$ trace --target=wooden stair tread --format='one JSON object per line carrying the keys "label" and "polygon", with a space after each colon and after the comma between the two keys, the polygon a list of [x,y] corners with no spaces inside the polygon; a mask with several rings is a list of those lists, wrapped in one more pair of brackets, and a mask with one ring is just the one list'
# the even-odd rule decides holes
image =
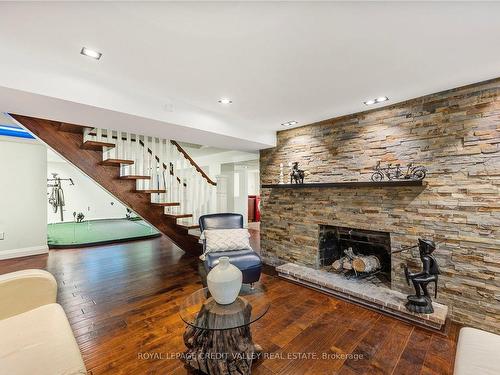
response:
{"label": "wooden stair tread", "polygon": [[100,164],[102,165],[111,166],[124,164],[125,165],[129,165],[134,164],[134,161],[132,160],[120,159],[105,159],[107,160],[103,160]]}
{"label": "wooden stair tread", "polygon": [[137,189],[133,192],[140,193],[152,194],[161,193],[166,193],[166,190],[164,189],[151,189],[139,190]]}
{"label": "wooden stair tread", "polygon": [[152,202],[151,204],[155,206],[171,207],[172,206],[180,206],[180,203],[178,202]]}
{"label": "wooden stair tread", "polygon": [[200,232],[199,228],[190,228],[192,229],[188,229],[188,235],[192,236],[199,240],[201,235],[201,230]]}
{"label": "wooden stair tread", "polygon": [[178,219],[176,223],[176,224],[182,228],[187,230],[198,229],[199,227],[198,223],[193,221],[193,218],[187,218],[185,219]]}
{"label": "wooden stair tread", "polygon": [[137,175],[126,175],[125,176],[121,176],[118,178],[122,179],[127,180],[147,179],[151,179],[151,176]]}
{"label": "wooden stair tread", "polygon": [[85,141],[82,145],[81,147],[87,150],[102,151],[103,146],[104,147],[115,147],[115,144],[111,143],[94,141]]}
{"label": "wooden stair tread", "polygon": [[192,214],[175,214],[167,213],[165,214],[168,218],[169,217],[176,219],[192,217]]}
{"label": "wooden stair tread", "polygon": [[177,223],[177,225],[185,229],[189,230],[194,229],[198,229],[199,227],[199,225],[193,223],[189,224]]}
{"label": "wooden stair tread", "polygon": [[86,129],[90,129],[89,127],[78,125],[67,123],[62,122],[59,126],[59,130],[62,131],[77,134],[83,134],[84,130]]}

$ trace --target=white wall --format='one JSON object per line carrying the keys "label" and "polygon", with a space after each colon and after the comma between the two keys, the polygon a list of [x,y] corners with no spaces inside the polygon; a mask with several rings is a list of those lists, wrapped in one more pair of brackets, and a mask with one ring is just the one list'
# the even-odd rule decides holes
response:
{"label": "white wall", "polygon": [[0,137],[0,239],[3,232],[5,237],[0,242],[0,259],[38,254],[47,252],[47,215],[46,192],[46,147],[35,140],[28,140],[6,137]]}
{"label": "white wall", "polygon": [[[217,195],[220,198],[226,197],[226,204],[227,212],[231,212],[243,214],[245,226],[248,221],[248,169],[240,166],[234,163],[221,164],[221,176],[224,181],[226,190],[222,193],[226,193]],[[223,206],[223,204],[218,203],[218,206]]]}
{"label": "white wall", "polygon": [[[227,212],[235,212],[235,204],[234,198],[235,194],[234,190],[235,184],[235,168],[234,163],[221,164],[221,175],[226,183],[225,187],[226,189],[225,194],[226,200],[226,206]],[[242,212],[238,212],[242,214]]]}
{"label": "white wall", "polygon": [[259,161],[259,153],[257,152],[252,153],[240,151],[228,151],[205,155],[200,155],[198,150],[197,155],[191,151],[193,150],[185,146],[187,152],[193,159],[210,177],[214,181],[221,172],[221,165],[230,163],[241,164],[250,161]]}
{"label": "white wall", "polygon": [[[85,219],[124,218],[126,214],[126,207],[91,179],[71,164],[51,150],[47,149],[48,156],[47,169],[47,178],[52,178],[52,173],[58,173],[59,177],[64,178],[72,178],[75,185],[72,187],[68,181],[63,181],[63,189],[65,198],[64,217],[65,222],[74,220],[73,216],[73,212],[81,212],[85,215]],[[44,199],[48,208],[48,223],[55,223],[60,222],[60,212],[54,213],[51,206],[48,203],[48,199]]]}
{"label": "white wall", "polygon": [[259,195],[260,193],[260,174],[259,170],[248,170],[248,194],[251,195]]}
{"label": "white wall", "polygon": [[244,219],[245,227],[248,223],[248,172],[246,168],[237,168],[234,176],[235,182],[234,195],[234,211],[242,214]]}

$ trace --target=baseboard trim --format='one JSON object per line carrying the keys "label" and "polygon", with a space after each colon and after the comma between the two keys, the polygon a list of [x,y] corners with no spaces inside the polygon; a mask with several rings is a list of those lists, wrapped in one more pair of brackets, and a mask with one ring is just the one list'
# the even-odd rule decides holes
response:
{"label": "baseboard trim", "polygon": [[0,260],[23,257],[48,253],[49,249],[47,245],[40,246],[35,246],[15,249],[5,250],[0,250]]}

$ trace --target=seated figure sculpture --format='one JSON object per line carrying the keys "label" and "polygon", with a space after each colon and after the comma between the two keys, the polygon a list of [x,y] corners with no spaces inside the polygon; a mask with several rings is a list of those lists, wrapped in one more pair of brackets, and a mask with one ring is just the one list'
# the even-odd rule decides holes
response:
{"label": "seated figure sculpture", "polygon": [[434,242],[429,240],[419,239],[419,246],[420,258],[422,262],[422,272],[411,273],[405,264],[405,275],[409,286],[411,280],[415,289],[416,294],[408,296],[408,301],[405,305],[408,311],[419,313],[425,313],[429,314],[434,312],[432,304],[432,300],[429,294],[427,287],[429,283],[434,283],[435,289],[435,299],[437,296],[437,286],[438,276],[440,272],[438,264],[432,254],[436,247]]}

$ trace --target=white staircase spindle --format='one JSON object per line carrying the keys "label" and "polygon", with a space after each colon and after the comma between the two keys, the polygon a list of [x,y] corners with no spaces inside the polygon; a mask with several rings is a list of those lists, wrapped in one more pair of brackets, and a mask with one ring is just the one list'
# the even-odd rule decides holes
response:
{"label": "white staircase spindle", "polygon": [[[116,134],[116,142],[115,146],[116,154],[116,159],[124,159],[123,150],[123,144],[122,135],[123,135],[121,131],[117,131]],[[120,164],[120,171],[121,175],[127,174],[126,173],[123,164]]]}
{"label": "white staircase spindle", "polygon": [[189,171],[187,159],[183,158],[183,182],[182,186],[183,190],[183,198],[184,204],[183,213],[188,213],[187,206],[188,201],[187,192],[187,185],[188,181],[187,180],[189,175],[188,173]]}
{"label": "white staircase spindle", "polygon": [[[150,188],[153,189],[157,189],[158,187],[158,182],[157,157],[158,153],[156,141],[157,139],[153,136],[150,144],[151,146],[150,148],[152,152],[152,154],[150,158],[151,162],[150,164],[151,166],[151,173]],[[153,201],[159,202],[158,198],[158,194],[153,194],[150,196],[154,197]]]}
{"label": "white staircase spindle", "polygon": [[172,190],[171,185],[172,187],[172,181],[170,171],[171,156],[169,146],[170,141],[166,139],[165,144],[165,153],[166,153],[164,165],[165,175],[165,190],[166,188],[165,199],[168,201],[172,201],[171,198]]}
{"label": "white staircase spindle", "polygon": [[[141,140],[142,142],[142,175],[146,176],[147,174],[148,155],[147,148],[147,137],[143,135]],[[142,180],[143,188],[144,190],[146,185],[146,184],[145,180]]]}
{"label": "white staircase spindle", "polygon": [[208,214],[209,212],[209,199],[210,193],[209,195],[210,187],[211,185],[205,179],[205,182],[203,186],[204,193],[203,198],[203,214]]}
{"label": "white staircase spindle", "polygon": [[115,158],[117,159],[121,159],[121,154],[122,150],[121,143],[121,133],[120,131],[116,131],[116,135],[115,152]]}
{"label": "white staircase spindle", "polygon": [[[162,154],[161,149],[162,143],[161,139],[157,138],[155,138],[155,147],[156,151],[155,162],[156,186],[155,189],[161,189],[162,187],[161,177],[162,165]],[[157,196],[159,199],[159,194]]]}
{"label": "white staircase spindle", "polygon": [[177,177],[179,173],[178,165],[179,161],[178,157],[178,153],[175,147],[176,146],[171,145],[172,159],[171,157],[172,165],[171,185],[171,189],[172,201],[174,202],[178,202],[178,184]]}
{"label": "white staircase spindle", "polygon": [[[124,159],[129,160],[133,160],[131,153],[132,148],[131,144],[131,140],[132,134],[130,133],[125,133],[124,148]],[[125,164],[124,169],[127,175],[131,174],[132,165],[126,165]]]}
{"label": "white staircase spindle", "polygon": [[[165,154],[165,140],[163,139],[158,139],[159,145],[159,154],[158,171],[160,183],[159,184],[159,189],[166,189],[164,176],[165,176],[164,172]],[[158,194],[158,199],[161,201],[167,201],[165,198],[165,194],[161,193]]]}
{"label": "white staircase spindle", "polygon": [[191,180],[191,166],[190,162],[186,159],[185,158],[186,172],[186,183],[185,192],[186,206],[185,213],[191,213],[192,211],[191,203],[190,198],[190,191],[191,187],[190,185],[192,181]]}
{"label": "white staircase spindle", "polygon": [[144,175],[146,176],[150,176],[150,157],[148,149],[149,147],[149,136],[144,136],[144,152],[145,160]]}
{"label": "white staircase spindle", "polygon": [[[136,164],[135,165],[135,175],[143,175],[143,164],[144,166],[143,157],[143,148],[141,144],[141,136],[137,134],[136,136],[135,145]],[[139,180],[137,184],[138,188],[142,189],[144,188],[143,183],[144,182]]]}
{"label": "white staircase spindle", "polygon": [[154,138],[152,137],[148,137],[148,147],[147,145],[148,151],[148,156],[149,164],[148,162],[149,168],[149,173],[148,175],[150,176],[149,183],[148,182],[149,189],[155,189],[154,181],[155,179],[155,173],[154,168],[155,164],[154,149]]}
{"label": "white staircase spindle", "polygon": [[115,138],[115,132],[111,129],[107,129],[106,134],[106,142],[112,143],[116,146],[111,148],[110,148],[108,156],[110,158],[114,158],[118,159],[119,158],[118,151],[119,148],[117,144],[118,140],[118,136],[119,132],[117,130],[116,133],[116,141]]}
{"label": "white staircase spindle", "polygon": [[90,141],[94,140],[92,135],[90,134],[96,131],[96,129],[94,128],[84,128],[83,133],[83,142]]}
{"label": "white staircase spindle", "polygon": [[[131,147],[132,159],[134,162],[133,167],[131,171],[131,175],[140,175],[141,169],[141,154],[142,148],[140,148],[139,135],[137,134],[133,134],[131,138]],[[142,187],[138,180],[136,183],[136,189],[141,189]]]}
{"label": "white staircase spindle", "polygon": [[[172,149],[172,160],[171,158],[172,166],[172,173],[170,176],[170,201],[174,202],[178,202],[178,186],[177,182],[178,170],[177,166],[178,162],[177,157],[175,150]],[[176,209],[172,208],[170,208],[171,212],[175,212]]]}
{"label": "white staircase spindle", "polygon": [[[180,186],[181,169],[180,167],[181,161],[178,157],[178,155],[176,155],[175,165],[175,169],[174,180],[173,179],[174,184],[175,198],[175,202],[180,202],[181,200],[181,196],[180,191],[181,193]],[[182,208],[180,206],[178,207],[173,208],[173,211],[176,212]]]}
{"label": "white staircase spindle", "polygon": [[181,208],[181,212],[185,212],[186,208],[186,189],[184,185],[186,181],[186,159],[182,158],[181,161]]}
{"label": "white staircase spindle", "polygon": [[[95,128],[91,130],[93,135],[90,137],[90,141],[103,142],[102,136],[102,132],[103,130],[99,128]],[[107,159],[109,156],[109,148],[107,147],[103,147],[103,160]]]}
{"label": "white staircase spindle", "polygon": [[197,180],[195,170],[188,161],[189,165],[190,183],[188,187],[188,192],[190,200],[188,213],[192,214],[192,219],[193,221],[196,217],[197,201],[197,190],[196,188],[197,184]]}
{"label": "white staircase spindle", "polygon": [[145,137],[145,146],[147,163],[146,166],[146,176],[150,176],[150,179],[146,180],[145,179],[145,183],[148,187],[148,189],[154,189],[154,187],[152,183],[154,176],[152,168],[152,155],[150,154],[150,150],[152,153],[152,146],[151,137],[147,136],[149,137]]}
{"label": "white staircase spindle", "polygon": [[200,196],[200,215],[206,214],[207,213],[206,196],[206,190],[207,184],[206,180],[202,177],[200,177],[200,191],[201,189]]}
{"label": "white staircase spindle", "polygon": [[208,209],[208,213],[212,213],[216,212],[216,206],[217,192],[217,187],[213,185],[210,185],[210,190],[209,188],[210,196],[209,205]]}
{"label": "white staircase spindle", "polygon": [[217,189],[209,183],[185,155],[170,140],[156,137],[152,137],[109,129],[93,128],[84,128],[83,133],[83,142],[92,141],[113,144],[113,147],[103,147],[103,160],[110,159],[132,160],[133,164],[120,164],[120,175],[131,175],[148,176],[149,179],[136,179],[136,188],[143,190],[164,190],[164,193],[151,193],[152,202],[178,202],[179,206],[165,207],[166,212],[184,214],[192,214],[192,223],[195,224],[201,215],[217,211]]}
{"label": "white staircase spindle", "polygon": [[102,135],[102,129],[98,128],[95,129],[96,135],[96,141],[99,142],[103,142]]}
{"label": "white staircase spindle", "polygon": [[167,191],[167,195],[171,200],[172,187],[171,183],[172,181],[170,173],[170,164],[172,160],[171,146],[170,140],[165,140],[165,149],[166,155],[165,159],[166,171],[165,170],[166,176],[166,185],[165,187]]}
{"label": "white staircase spindle", "polygon": [[193,165],[192,169],[193,179],[191,188],[192,190],[192,198],[193,196],[192,204],[193,222],[194,222],[198,219],[199,213],[199,191],[198,187],[199,183],[199,175],[195,167]]}
{"label": "white staircase spindle", "polygon": [[[115,143],[113,140],[113,131],[110,129],[104,129],[103,133],[103,129],[99,129],[99,130],[96,134],[96,139],[98,142]],[[110,159],[115,158],[116,148],[114,147],[106,147],[106,158]]]}
{"label": "white staircase spindle", "polygon": [[189,213],[190,211],[193,215],[193,219],[195,219],[197,206],[197,193],[196,189],[197,181],[197,173],[195,168],[191,165],[190,166],[190,177],[191,175],[190,182],[189,190],[190,202],[190,208]]}
{"label": "white staircase spindle", "polygon": [[185,207],[183,211],[186,213],[188,213],[192,212],[192,203],[191,199],[192,185],[192,180],[190,165],[188,165],[190,164],[186,165],[186,183],[185,192],[186,200]]}

